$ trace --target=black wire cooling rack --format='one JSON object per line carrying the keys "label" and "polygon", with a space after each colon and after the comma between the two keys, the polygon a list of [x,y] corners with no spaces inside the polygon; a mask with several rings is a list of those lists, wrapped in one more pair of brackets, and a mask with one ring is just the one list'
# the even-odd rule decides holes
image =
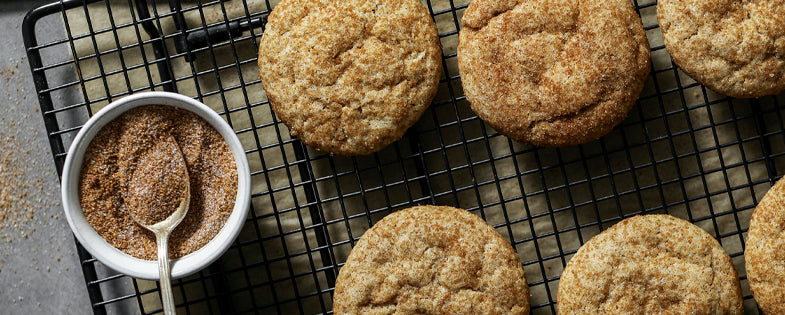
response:
{"label": "black wire cooling rack", "polygon": [[[463,94],[456,64],[456,48],[460,19],[469,0],[430,0],[424,2],[439,27],[445,69],[437,96],[428,111],[403,139],[374,155],[352,158],[334,157],[316,152],[289,136],[287,128],[271,113],[256,68],[256,50],[269,12],[277,1],[167,1],[141,0],[61,1],[34,9],[24,18],[23,35],[54,160],[59,173],[72,139],[89,116],[106,103],[135,92],[151,90],[173,91],[192,96],[214,108],[231,124],[245,146],[254,185],[250,213],[240,237],[220,260],[201,272],[173,283],[178,310],[182,313],[331,313],[334,280],[353,245],[366,229],[389,212],[418,204],[440,204],[464,208],[484,218],[512,243],[521,258],[531,290],[533,313],[555,313],[558,277],[569,259],[586,240],[623,218],[642,213],[668,213],[691,221],[715,236],[731,256],[741,280],[747,313],[758,313],[746,280],[743,258],[744,242],[751,212],[764,193],[785,170],[785,124],[780,95],[750,100],[731,99],[712,93],[675,68],[662,44],[654,0],[635,1],[652,47],[652,72],[638,101],[626,120],[609,135],[585,145],[556,149],[531,147],[513,142],[487,127],[472,112]],[[120,275],[98,262],[76,243],[93,311],[98,314],[137,310],[142,313],[161,312],[157,284]]]}

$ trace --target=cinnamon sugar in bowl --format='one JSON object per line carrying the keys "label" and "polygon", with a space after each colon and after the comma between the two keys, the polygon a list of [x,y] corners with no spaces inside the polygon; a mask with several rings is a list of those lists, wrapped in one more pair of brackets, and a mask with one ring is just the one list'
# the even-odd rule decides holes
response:
{"label": "cinnamon sugar in bowl", "polygon": [[134,167],[134,160],[163,133],[177,140],[191,176],[192,202],[186,218],[173,232],[169,242],[172,278],[180,278],[193,273],[207,266],[221,256],[240,232],[247,215],[250,201],[250,172],[244,149],[231,127],[214,111],[204,104],[179,94],[164,92],[144,92],[125,97],[106,106],[93,116],[80,130],[69,149],[61,180],[63,202],[68,223],[80,243],[97,259],[112,269],[136,278],[155,280],[159,278],[153,237],[146,230],[136,225],[126,212],[123,194],[129,193],[123,188]]}

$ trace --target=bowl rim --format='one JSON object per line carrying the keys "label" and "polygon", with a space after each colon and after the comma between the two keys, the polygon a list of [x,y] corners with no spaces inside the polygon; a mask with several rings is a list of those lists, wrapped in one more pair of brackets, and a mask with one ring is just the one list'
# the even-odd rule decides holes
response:
{"label": "bowl rim", "polygon": [[79,197],[79,179],[86,149],[100,130],[123,113],[134,108],[147,105],[164,105],[184,109],[196,114],[206,121],[220,133],[229,146],[234,158],[238,177],[237,194],[232,212],[222,228],[210,241],[201,248],[187,255],[177,259],[170,259],[171,273],[172,278],[181,278],[197,272],[212,263],[224,253],[239,234],[246,219],[250,204],[250,172],[245,150],[235,132],[224,119],[208,106],[187,96],[170,92],[140,92],[119,99],[102,108],[89,119],[76,135],[68,150],[61,178],[61,196],[67,221],[72,231],[82,246],[97,259],[111,269],[136,278],[151,280],[159,280],[158,261],[143,260],[125,253],[111,245],[93,229],[84,216]]}

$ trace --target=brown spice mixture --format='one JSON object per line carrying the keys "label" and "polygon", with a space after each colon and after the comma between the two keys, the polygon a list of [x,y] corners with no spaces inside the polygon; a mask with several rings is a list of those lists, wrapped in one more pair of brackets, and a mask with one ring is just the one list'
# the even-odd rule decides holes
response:
{"label": "brown spice mixture", "polygon": [[234,158],[228,146],[220,134],[207,123],[196,115],[187,111],[165,106],[143,106],[128,111],[104,127],[96,136],[87,149],[80,176],[80,202],[87,220],[99,234],[115,247],[134,257],[150,260],[156,260],[156,247],[154,234],[135,223],[130,215],[127,200],[128,186],[139,160],[165,136],[171,135],[179,145],[186,163],[191,187],[191,199],[187,215],[171,234],[169,241],[170,258],[182,257],[202,247],[219,232],[233,209],[237,187],[237,176]]}

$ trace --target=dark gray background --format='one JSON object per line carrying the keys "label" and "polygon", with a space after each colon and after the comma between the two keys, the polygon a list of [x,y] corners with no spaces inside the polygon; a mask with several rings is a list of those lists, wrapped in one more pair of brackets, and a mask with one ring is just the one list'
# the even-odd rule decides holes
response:
{"label": "dark gray background", "polygon": [[[7,1],[0,3],[0,43],[0,95],[4,101],[0,108],[0,132],[3,156],[8,156],[12,165],[20,167],[25,176],[17,182],[2,184],[23,187],[25,202],[9,206],[30,208],[33,212],[32,218],[15,226],[0,227],[0,235],[6,234],[0,245],[0,314],[85,314],[91,312],[84,280],[79,264],[73,237],[62,211],[59,195],[60,188],[40,112],[22,38],[22,22],[25,14],[31,9],[48,1]],[[43,21],[38,27],[50,27],[57,32],[63,26]]]}

